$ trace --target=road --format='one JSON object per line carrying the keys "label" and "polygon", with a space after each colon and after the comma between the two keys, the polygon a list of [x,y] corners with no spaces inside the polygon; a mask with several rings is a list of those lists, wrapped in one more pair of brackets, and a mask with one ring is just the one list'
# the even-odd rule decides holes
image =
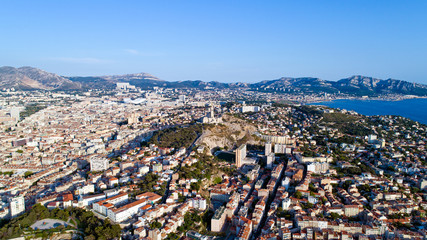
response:
{"label": "road", "polygon": [[259,225],[252,236],[252,239],[254,239],[258,238],[261,232],[261,231],[265,224],[267,219],[267,214],[270,209],[270,206],[274,199],[276,195],[278,187],[279,187],[283,178],[285,170],[286,170],[288,164],[287,159],[282,170],[277,181],[274,189],[273,190],[272,194],[270,194],[266,203],[266,207],[265,208]]}
{"label": "road", "polygon": [[200,138],[201,134],[198,134],[198,135],[191,145],[187,148],[185,156],[183,157],[182,158],[175,171],[172,173],[170,178],[167,184],[165,193],[162,199],[162,203],[165,203],[166,199],[168,198],[169,194],[170,183],[172,179],[172,175],[178,172],[181,168],[181,164],[185,158],[187,158],[190,154],[192,150],[192,149],[199,138]]}

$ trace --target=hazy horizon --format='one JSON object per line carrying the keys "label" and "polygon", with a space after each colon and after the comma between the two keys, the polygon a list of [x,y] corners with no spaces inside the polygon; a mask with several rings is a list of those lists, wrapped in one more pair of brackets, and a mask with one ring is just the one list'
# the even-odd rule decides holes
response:
{"label": "hazy horizon", "polygon": [[[226,82],[224,81],[219,81],[213,80],[209,81],[201,79],[194,79],[172,80],[158,78],[161,80],[168,81],[195,81],[212,82],[210,81],[225,83],[255,83],[263,81],[266,81],[277,80],[281,78],[318,78],[322,80],[331,81],[337,81],[355,76],[359,76],[370,77],[383,80],[387,80],[388,78],[386,79],[380,78],[373,76],[368,76],[357,74],[352,74],[354,75],[346,76],[342,77],[338,79],[325,79],[320,77],[314,76],[282,76],[269,79],[264,79],[256,80],[251,82],[231,81]],[[144,72],[124,73],[120,74],[98,75],[64,75],[58,74],[54,72],[50,72],[58,75],[64,77],[95,77],[112,76],[116,75],[120,76],[121,75],[138,74],[142,73],[149,74],[155,77],[158,77],[155,75],[150,73]],[[32,67],[36,68],[38,67],[30,66],[0,66],[1,67],[12,67],[16,68],[27,67]],[[413,82],[402,79],[399,79],[391,78],[391,79],[407,81],[408,82]],[[38,69],[46,71],[46,70],[38,68]]]}
{"label": "hazy horizon", "polygon": [[77,1],[69,2],[47,1],[40,2],[28,1],[8,1],[3,3],[0,12],[0,19],[3,36],[0,40],[0,66],[31,66],[63,76],[95,76],[128,74],[144,72],[168,81],[196,80],[226,82],[254,82],[277,79],[281,77],[313,77],[334,81],[356,75],[385,79],[389,78],[427,84],[427,47],[425,43],[427,39],[427,1],[366,1],[332,1],[324,2],[312,1],[296,2],[292,1],[242,2],[217,1],[213,2],[189,1],[182,2],[168,1],[164,2],[136,1],[119,2],[109,1]]}

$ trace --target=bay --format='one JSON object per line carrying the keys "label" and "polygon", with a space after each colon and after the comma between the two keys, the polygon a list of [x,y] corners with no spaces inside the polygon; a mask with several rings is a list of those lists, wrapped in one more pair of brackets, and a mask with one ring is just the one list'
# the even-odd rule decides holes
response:
{"label": "bay", "polygon": [[329,101],[314,103],[309,105],[321,105],[329,107],[356,111],[361,114],[370,116],[375,115],[399,115],[424,124],[427,124],[427,98],[418,98],[416,99],[408,99],[396,101],[374,100],[350,100],[344,99]]}

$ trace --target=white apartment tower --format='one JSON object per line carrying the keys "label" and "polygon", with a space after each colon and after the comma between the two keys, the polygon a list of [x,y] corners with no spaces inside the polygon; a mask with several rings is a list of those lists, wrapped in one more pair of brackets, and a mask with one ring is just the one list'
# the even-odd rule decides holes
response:
{"label": "white apartment tower", "polygon": [[266,167],[270,169],[272,168],[273,162],[275,158],[275,154],[273,153],[269,153],[271,154],[267,155],[266,162]]}
{"label": "white apartment tower", "polygon": [[185,102],[186,100],[186,96],[184,95],[179,95],[178,99],[179,99],[180,102]]}
{"label": "white apartment tower", "polygon": [[92,157],[90,160],[90,170],[93,171],[103,171],[107,170],[109,166],[109,162],[108,159],[100,157]]}
{"label": "white apartment tower", "polygon": [[15,197],[10,200],[10,214],[12,218],[13,218],[19,215],[24,212],[25,212],[25,201],[23,196],[17,196],[19,197]]}
{"label": "white apartment tower", "polygon": [[243,161],[246,157],[246,144],[243,144],[237,148],[235,154],[236,167],[239,168],[243,165]]}
{"label": "white apartment tower", "polygon": [[267,142],[265,145],[265,156],[267,156],[271,153],[272,147],[272,146],[271,142]]}
{"label": "white apartment tower", "polygon": [[10,109],[10,117],[15,119],[15,122],[18,122],[20,119],[20,109],[16,107],[14,107]]}

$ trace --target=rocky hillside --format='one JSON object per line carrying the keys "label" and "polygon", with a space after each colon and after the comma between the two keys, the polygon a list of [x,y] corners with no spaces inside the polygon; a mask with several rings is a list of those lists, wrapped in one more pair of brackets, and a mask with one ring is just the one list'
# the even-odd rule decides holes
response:
{"label": "rocky hillside", "polygon": [[259,82],[260,83],[251,84],[250,87],[262,90],[275,90],[293,92],[297,91],[300,92],[324,92],[333,93],[338,91],[332,86],[333,82],[327,81],[317,78],[308,78],[310,77],[302,78],[286,78],[285,77],[275,80],[271,80]]}
{"label": "rocky hillside", "polygon": [[72,81],[68,79],[55,74],[44,71],[36,68],[28,67],[23,67],[17,68],[5,66],[6,67],[0,67],[0,88],[13,88],[25,90],[38,89],[50,90],[61,89],[81,89],[81,84]]}
{"label": "rocky hillside", "polygon": [[354,76],[349,78],[339,80],[332,85],[339,90],[344,93],[365,95],[386,94],[390,94],[394,93],[399,94],[416,95],[427,96],[427,86],[422,84],[412,83],[405,81],[400,80],[392,79],[383,80],[370,77],[360,76]]}
{"label": "rocky hillside", "polygon": [[264,81],[250,85],[251,88],[260,90],[269,91],[301,92],[306,93],[321,93],[325,92],[330,93],[336,93],[340,92],[352,95],[367,95],[371,96],[385,94],[401,94],[410,95],[427,96],[427,86],[422,84],[412,83],[406,81],[391,79],[383,80],[375,78],[362,76],[358,75],[336,81],[329,81],[316,78],[282,78],[275,80]]}
{"label": "rocky hillside", "polygon": [[251,144],[259,144],[261,140],[253,136],[257,129],[256,127],[243,120],[234,117],[229,115],[223,115],[223,124],[221,124],[206,128],[201,136],[195,144],[200,145],[206,146],[210,151],[208,152],[212,153],[212,150],[216,148],[221,148],[227,150],[231,150],[239,145],[244,143]]}

